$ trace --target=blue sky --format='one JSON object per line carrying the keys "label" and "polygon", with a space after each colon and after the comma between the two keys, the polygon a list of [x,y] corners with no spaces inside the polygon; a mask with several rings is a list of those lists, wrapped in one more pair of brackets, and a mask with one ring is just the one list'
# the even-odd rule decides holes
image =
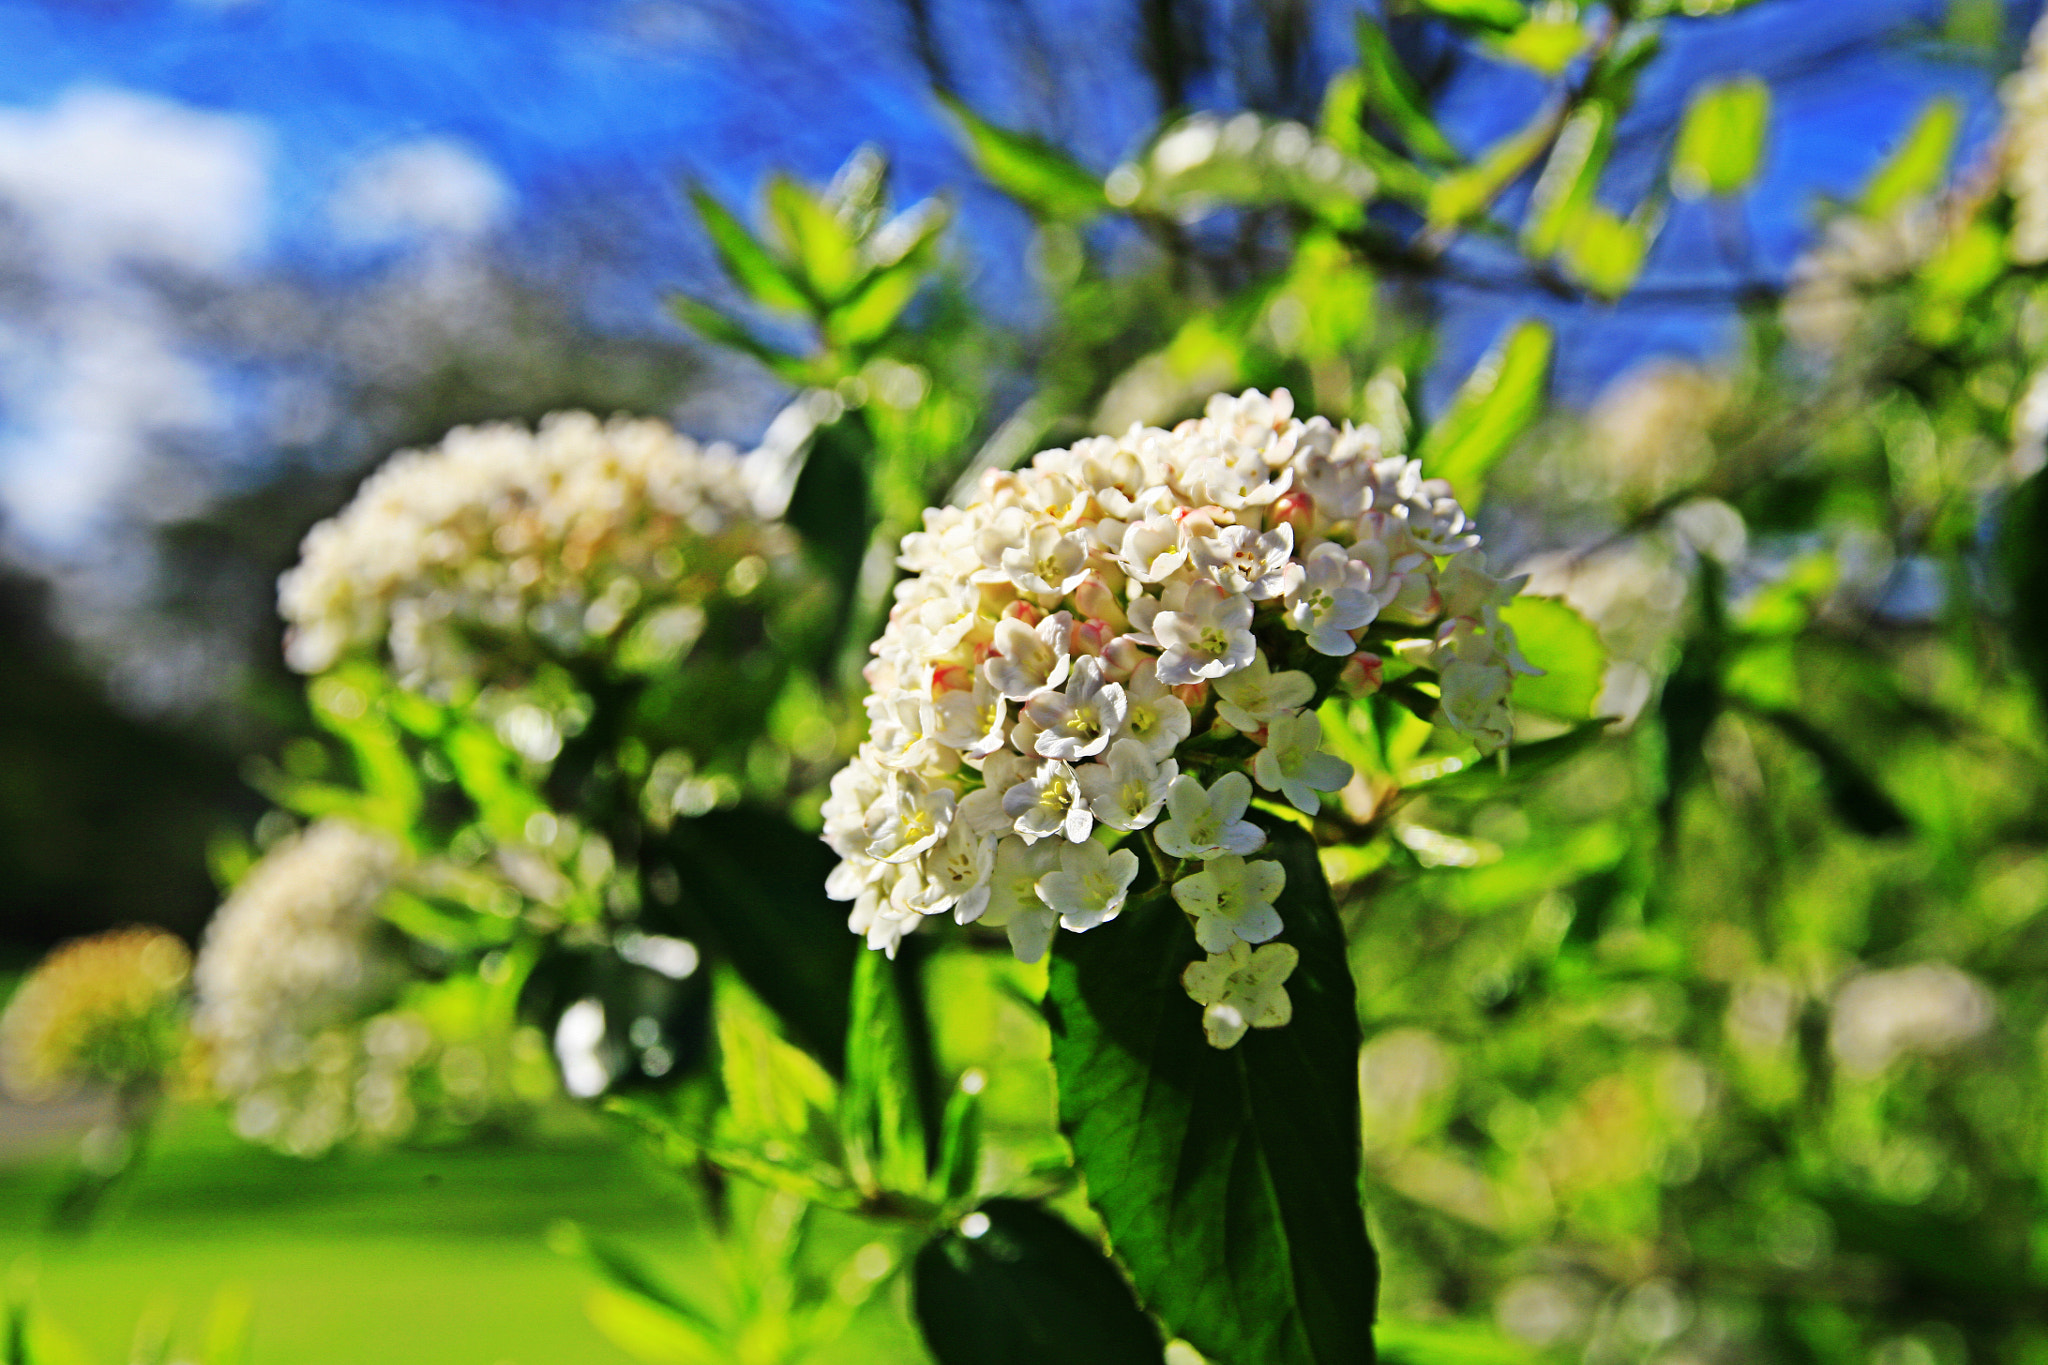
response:
{"label": "blue sky", "polygon": [[[892,156],[899,200],[948,189],[962,206],[955,244],[987,306],[1022,323],[1032,316],[1021,215],[973,177],[953,146],[913,48],[902,0],[0,0],[0,192],[17,266],[37,275],[32,307],[0,301],[0,507],[18,541],[59,548],[92,535],[164,447],[262,450],[246,433],[263,400],[191,337],[161,274],[239,285],[275,273],[330,290],[338,309],[367,281],[469,251],[535,267],[582,250],[592,221],[619,224],[616,247],[587,279],[589,314],[600,327],[655,329],[665,287],[706,283],[709,260],[672,187],[686,173],[742,206],[772,168],[821,180],[863,141]],[[1811,232],[1818,195],[1849,193],[1930,94],[1958,93],[1969,106],[1965,145],[1981,144],[1996,118],[1991,75],[1921,41],[1946,13],[1945,0],[1767,0],[1732,18],[1672,25],[1668,51],[1650,68],[1610,186],[1624,200],[1661,154],[1658,136],[1699,78],[1754,68],[1773,80],[1777,102],[1766,177],[1747,209],[1757,270],[1781,273]],[[1000,121],[1037,127],[1101,170],[1135,149],[1159,116],[1155,94],[1135,60],[1137,6],[1128,0],[931,1],[937,46],[962,95]],[[1511,314],[1544,311],[1563,329],[1559,381],[1582,397],[1632,359],[1662,350],[1697,355],[1727,343],[1726,310],[1678,304],[1610,310],[1499,294],[1447,292],[1443,375],[1459,374]],[[1519,72],[1474,64],[1446,87],[1441,108],[1454,136],[1476,147],[1523,116],[1537,93]],[[1698,282],[1722,267],[1703,214],[1681,209],[1652,258],[1650,282]],[[1308,75],[1282,96],[1311,107],[1322,77],[1345,62],[1352,3],[1310,5]],[[1245,98],[1225,62],[1188,92],[1199,106],[1233,108]],[[1208,0],[1212,29],[1223,32],[1249,0]],[[2013,5],[2015,34],[2035,5]]]}

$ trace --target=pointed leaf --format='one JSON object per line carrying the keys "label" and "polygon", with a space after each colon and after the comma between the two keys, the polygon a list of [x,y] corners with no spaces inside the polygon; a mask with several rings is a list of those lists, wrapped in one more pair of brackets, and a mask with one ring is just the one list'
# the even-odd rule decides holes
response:
{"label": "pointed leaf", "polygon": [[1261,856],[1278,860],[1287,873],[1278,908],[1301,962],[1286,984],[1294,1014],[1284,1027],[1255,1030],[1227,1052],[1205,1041],[1201,1008],[1183,991],[1181,972],[1203,956],[1183,915],[1148,872],[1121,918],[1090,933],[1057,935],[1046,1000],[1063,1126],[1117,1255],[1149,1308],[1205,1355],[1237,1365],[1329,1365],[1371,1360],[1377,1269],[1359,1205],[1360,1123],[1355,1068],[1360,1036],[1344,942],[1310,837],[1292,824],[1264,818],[1270,841]]}
{"label": "pointed leaf", "polygon": [[865,274],[858,244],[850,230],[821,195],[787,175],[777,175],[769,182],[768,197],[771,221],[782,237],[785,250],[800,268],[809,293],[827,305],[843,299]]}
{"label": "pointed leaf", "polygon": [[1456,394],[1448,411],[1430,430],[1417,450],[1426,476],[1446,478],[1469,510],[1482,502],[1484,480],[1491,469],[1540,413],[1553,343],[1552,329],[1540,321],[1525,320],[1479,362]]}
{"label": "pointed leaf", "polygon": [[737,285],[762,307],[812,315],[816,305],[796,279],[737,217],[724,208],[702,185],[693,184],[688,192],[726,272]]}
{"label": "pointed leaf", "polygon": [[667,300],[668,307],[680,322],[713,343],[737,350],[755,359],[783,379],[798,385],[809,383],[812,369],[805,361],[776,349],[761,341],[740,324],[708,305],[685,296],[675,295]]}
{"label": "pointed leaf", "polygon": [[925,281],[927,267],[920,254],[875,272],[848,298],[831,312],[825,327],[827,337],[834,345],[858,349],[880,340],[887,335]]}
{"label": "pointed leaf", "polygon": [[1905,203],[1931,195],[1939,188],[1947,172],[1961,126],[1963,107],[1959,100],[1949,95],[1930,99],[1903,138],[1868,179],[1856,205],[1859,213],[1873,219],[1885,219]]}
{"label": "pointed leaf", "polygon": [[1574,19],[1545,19],[1528,22],[1502,37],[1487,43],[1488,48],[1506,61],[1532,70],[1546,77],[1560,76],[1591,42],[1591,35]]}
{"label": "pointed leaf", "polygon": [[1685,198],[1735,194],[1748,188],[1760,169],[1771,104],[1769,86],[1753,75],[1701,86],[1693,95],[1682,121],[1672,159],[1671,181],[1674,192]]}
{"label": "pointed leaf", "polygon": [[941,1365],[1158,1365],[1165,1346],[1155,1325],[1140,1311],[1125,1280],[1095,1246],[1062,1219],[1030,1202],[999,1198],[985,1204],[926,1245],[916,1257],[914,1276],[915,1310],[927,1343]]}
{"label": "pointed leaf", "polygon": [[906,1010],[893,962],[878,951],[862,951],[856,962],[849,1015],[846,1078],[841,1112],[842,1130],[849,1168],[864,1189],[916,1195],[923,1190],[928,1178],[925,1131],[918,1096],[919,1086]]}
{"label": "pointed leaf", "polygon": [[1042,138],[1002,129],[982,118],[957,98],[940,91],[938,97],[963,128],[963,148],[981,175],[1037,215],[1055,221],[1082,221],[1099,215],[1109,207],[1100,179]]}
{"label": "pointed leaf", "polygon": [[1519,0],[1414,0],[1417,5],[1450,19],[1473,26],[1503,32],[1511,32],[1526,23],[1530,18],[1528,8]]}
{"label": "pointed leaf", "polygon": [[1380,117],[1417,156],[1443,164],[1456,164],[1463,159],[1423,106],[1421,96],[1384,31],[1372,20],[1361,17],[1355,26],[1367,107]]}
{"label": "pointed leaf", "polygon": [[1487,148],[1470,167],[1437,180],[1426,212],[1431,227],[1441,232],[1483,215],[1504,190],[1533,165],[1551,143],[1555,131],[1550,112],[1539,109],[1526,125]]}
{"label": "pointed leaf", "polygon": [[1568,224],[1591,205],[1613,141],[1614,107],[1604,100],[1591,99],[1573,113],[1561,129],[1532,193],[1521,231],[1521,246],[1531,257],[1547,257],[1560,250]]}

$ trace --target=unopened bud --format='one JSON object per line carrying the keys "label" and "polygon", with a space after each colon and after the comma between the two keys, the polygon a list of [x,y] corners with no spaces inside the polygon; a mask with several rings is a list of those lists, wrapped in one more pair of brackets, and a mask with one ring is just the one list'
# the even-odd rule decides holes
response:
{"label": "unopened bud", "polygon": [[1383,681],[1384,664],[1380,657],[1370,653],[1361,652],[1351,656],[1340,671],[1338,685],[1349,695],[1356,698],[1367,697],[1378,691]]}
{"label": "unopened bud", "polygon": [[1128,628],[1128,619],[1117,601],[1114,593],[1098,578],[1091,575],[1080,584],[1075,593],[1075,602],[1084,616],[1109,627],[1113,634],[1119,634]]}
{"label": "unopened bud", "polygon": [[1315,517],[1314,499],[1305,490],[1295,489],[1284,494],[1273,503],[1270,513],[1270,520],[1274,527],[1284,524],[1292,527],[1295,533],[1297,544],[1312,531]]}

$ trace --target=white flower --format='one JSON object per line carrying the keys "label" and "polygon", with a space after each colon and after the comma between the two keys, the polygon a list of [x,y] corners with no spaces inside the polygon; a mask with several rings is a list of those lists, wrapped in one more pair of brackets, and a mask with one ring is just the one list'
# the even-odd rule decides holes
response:
{"label": "white flower", "polygon": [[913,773],[893,773],[879,800],[869,810],[866,824],[868,856],[884,862],[908,863],[945,836],[953,817],[957,796],[950,788],[930,786]]}
{"label": "white flower", "polygon": [[1057,525],[1040,524],[1030,530],[1024,543],[1004,550],[1001,557],[1001,566],[1005,576],[1020,592],[1058,596],[1072,591],[1087,574],[1087,541],[1083,535],[1062,532]]}
{"label": "white flower", "polygon": [[964,821],[955,820],[944,839],[928,851],[922,861],[923,883],[906,897],[917,913],[929,915],[952,909],[956,922],[964,924],[980,917],[988,902],[996,839],[973,831]]}
{"label": "white flower", "polygon": [[1088,838],[1094,820],[1072,768],[1064,760],[1046,759],[1003,797],[1003,811],[1013,819],[1015,831],[1028,842],[1061,834],[1074,843]]}
{"label": "white flower", "polygon": [[1104,681],[1101,659],[1085,655],[1075,661],[1065,691],[1042,690],[1026,704],[1025,713],[1039,731],[1035,739],[1035,751],[1042,756],[1073,760],[1090,757],[1103,751],[1122,727],[1129,711],[1122,685]]}
{"label": "white flower", "polygon": [[1172,686],[1222,677],[1249,664],[1257,645],[1250,629],[1254,606],[1244,595],[1230,593],[1214,583],[1199,580],[1189,587],[1179,610],[1160,610],[1151,627],[1164,651],[1157,666],[1158,679]]}
{"label": "white flower", "polygon": [[1293,527],[1285,524],[1263,534],[1251,527],[1238,525],[1216,528],[1212,534],[1193,539],[1190,550],[1196,565],[1224,589],[1256,601],[1269,600],[1282,594],[1294,547]]}
{"label": "white flower", "polygon": [[1182,974],[1182,985],[1191,999],[1205,1007],[1203,1017],[1205,1035],[1212,1046],[1225,1050],[1235,1045],[1249,1029],[1285,1026],[1292,1018],[1292,1003],[1283,985],[1298,966],[1299,952],[1289,944],[1269,943],[1254,949],[1239,941],[1220,954],[1211,954],[1203,961],[1190,964]]}
{"label": "white flower", "polygon": [[1159,516],[1130,524],[1123,533],[1118,561],[1131,577],[1141,582],[1152,583],[1166,579],[1186,562],[1188,555],[1182,543],[1179,527],[1170,516]]}
{"label": "white flower", "polygon": [[980,758],[1002,747],[1004,741],[1006,699],[985,676],[976,675],[967,688],[947,691],[929,702],[931,713],[923,718],[926,730],[939,742],[971,758]]}
{"label": "white flower", "polygon": [[991,926],[1006,928],[1017,960],[1030,963],[1042,958],[1058,922],[1058,915],[1039,898],[1036,887],[1039,878],[1059,868],[1059,844],[1049,843],[1028,844],[1014,835],[999,840],[991,874],[991,893],[980,919]]}
{"label": "white flower", "polygon": [[1285,872],[1279,863],[1268,860],[1249,862],[1235,853],[1207,860],[1199,873],[1181,878],[1173,884],[1172,893],[1177,904],[1195,919],[1194,931],[1198,943],[1208,952],[1223,952],[1236,942],[1261,943],[1276,936],[1283,926],[1273,902],[1285,885]]}
{"label": "white flower", "polygon": [[1291,670],[1273,673],[1263,652],[1256,652],[1250,665],[1236,673],[1217,680],[1214,685],[1219,713],[1226,722],[1243,732],[1256,732],[1280,716],[1305,706],[1313,697],[1316,685],[1307,673]]}
{"label": "white flower", "polygon": [[1191,717],[1187,707],[1157,676],[1155,660],[1147,658],[1132,674],[1124,688],[1128,710],[1122,736],[1138,740],[1155,759],[1167,759],[1191,733]]}
{"label": "white flower", "polygon": [[1264,846],[1266,836],[1260,828],[1243,818],[1251,797],[1252,783],[1243,773],[1233,772],[1221,776],[1206,792],[1196,777],[1183,773],[1170,784],[1166,804],[1171,816],[1156,827],[1153,837],[1162,851],[1175,858],[1210,858],[1228,854],[1248,854]]}
{"label": "white flower", "polygon": [[1066,678],[1071,667],[1069,637],[1073,617],[1062,610],[1044,618],[1034,628],[1015,616],[1005,617],[994,625],[993,654],[984,665],[985,678],[1002,696],[1024,702],[1045,687],[1058,687]]}
{"label": "white flower", "polygon": [[1179,770],[1176,760],[1155,761],[1144,744],[1134,739],[1119,739],[1109,750],[1107,762],[1091,763],[1078,770],[1077,779],[1096,819],[1111,829],[1135,830],[1152,824],[1164,802]]}
{"label": "white flower", "polygon": [[1349,781],[1353,771],[1347,762],[1320,750],[1320,722],[1313,712],[1304,712],[1277,718],[1268,726],[1266,744],[1253,761],[1253,775],[1262,789],[1280,792],[1296,809],[1313,816],[1320,808],[1319,792],[1337,791]]}
{"label": "white flower", "polygon": [[1306,633],[1311,647],[1328,656],[1349,655],[1356,646],[1349,632],[1370,624],[1377,616],[1382,604],[1373,591],[1373,578],[1368,565],[1353,559],[1334,542],[1325,542],[1311,550],[1304,564],[1291,566],[1285,591],[1286,621],[1295,629]]}
{"label": "white flower", "polygon": [[1072,931],[1085,931],[1113,918],[1120,912],[1139,867],[1138,855],[1128,848],[1110,852],[1100,843],[1092,840],[1076,843],[1059,846],[1060,867],[1039,877],[1035,890],[1040,899],[1059,916],[1062,927]]}

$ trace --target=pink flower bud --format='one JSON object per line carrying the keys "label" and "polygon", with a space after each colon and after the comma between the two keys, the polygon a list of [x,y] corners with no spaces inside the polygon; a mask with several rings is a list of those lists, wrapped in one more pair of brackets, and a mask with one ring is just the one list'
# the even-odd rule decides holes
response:
{"label": "pink flower bud", "polygon": [[1003,615],[1021,620],[1026,624],[1035,627],[1043,618],[1045,613],[1029,601],[1019,600],[1011,603],[1003,609]]}
{"label": "pink flower bud", "polygon": [[1105,667],[1105,676],[1111,681],[1122,681],[1130,677],[1149,656],[1133,638],[1122,634],[1109,642],[1102,654]]}
{"label": "pink flower bud", "polygon": [[1382,684],[1384,666],[1381,657],[1361,651],[1347,659],[1339,675],[1339,686],[1350,696],[1362,698],[1374,694]]}
{"label": "pink flower bud", "polygon": [[969,690],[973,685],[973,672],[963,665],[946,665],[934,670],[932,681],[932,690],[935,696],[946,692]]}
{"label": "pink flower bud", "polygon": [[1305,490],[1295,489],[1284,494],[1274,502],[1270,514],[1270,520],[1274,528],[1283,523],[1292,526],[1295,532],[1297,546],[1312,531],[1315,517],[1315,508],[1313,499]]}
{"label": "pink flower bud", "polygon": [[1206,681],[1173,686],[1171,692],[1186,705],[1191,713],[1197,710],[1207,702],[1210,687]]}
{"label": "pink flower bud", "polygon": [[1128,619],[1117,602],[1114,593],[1097,577],[1092,575],[1081,583],[1075,592],[1075,601],[1081,613],[1086,617],[1109,628],[1112,634],[1119,634],[1128,628]]}

